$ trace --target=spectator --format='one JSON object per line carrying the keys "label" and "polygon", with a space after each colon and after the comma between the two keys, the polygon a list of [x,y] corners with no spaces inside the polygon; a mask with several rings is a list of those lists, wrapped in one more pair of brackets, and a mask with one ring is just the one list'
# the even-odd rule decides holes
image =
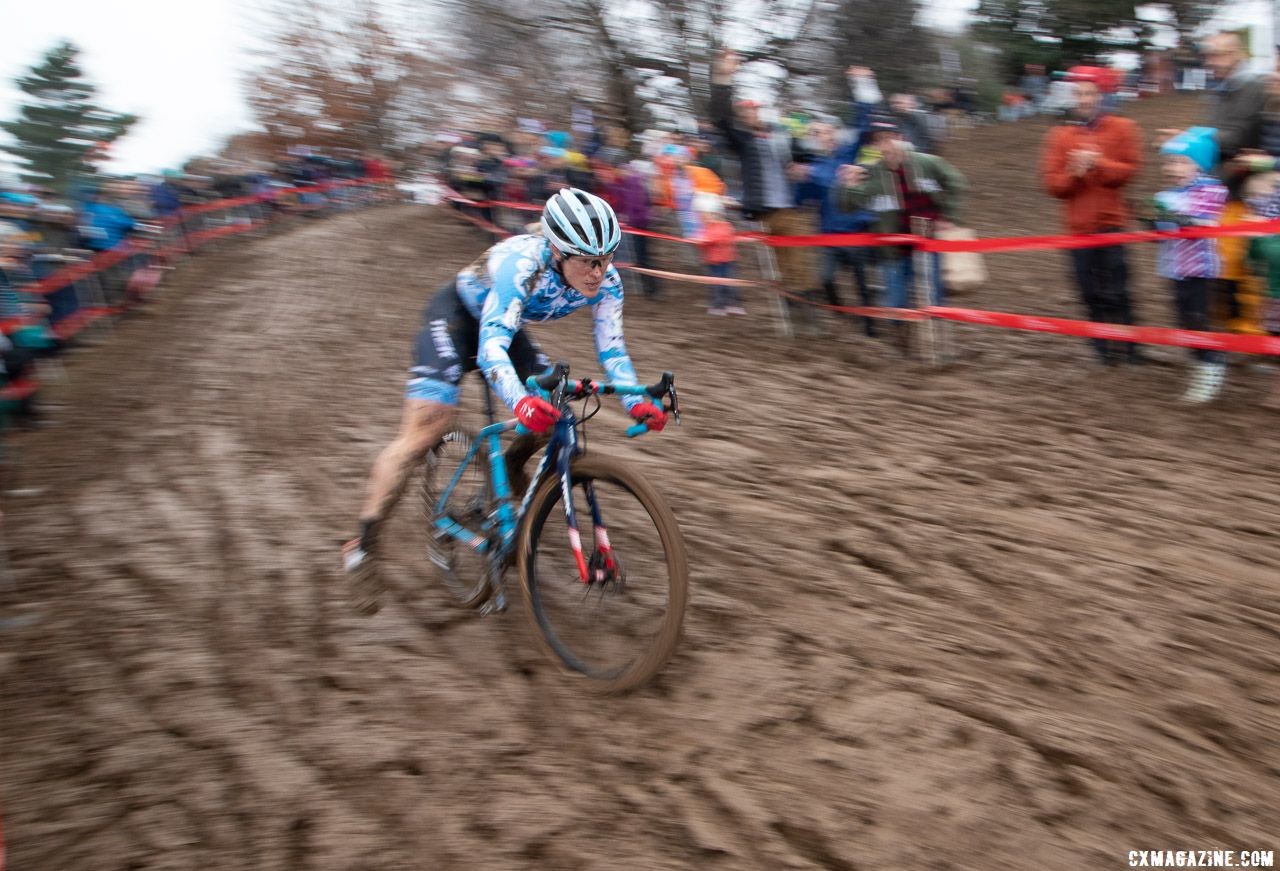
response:
{"label": "spectator", "polygon": [[1249,70],[1248,62],[1249,56],[1238,33],[1224,32],[1210,38],[1205,51],[1205,60],[1215,76],[1215,100],[1209,126],[1214,128],[1219,161],[1228,161],[1243,149],[1256,149],[1260,143],[1262,113],[1266,100],[1267,83]]}
{"label": "spectator", "polygon": [[[495,134],[482,134],[478,140],[480,144],[480,154],[475,164],[480,180],[481,199],[488,201],[498,200],[506,181],[506,168],[504,163],[507,152],[506,143]],[[485,205],[480,211],[482,220],[491,224],[495,223],[493,208]]]}
{"label": "spectator", "polygon": [[[1248,54],[1238,33],[1222,32],[1208,38],[1204,54],[1206,63],[1214,75],[1212,110],[1208,126],[1215,130],[1214,137],[1219,160],[1225,164],[1242,151],[1259,148],[1261,141],[1262,121],[1267,95],[1267,83],[1249,70]],[[1227,167],[1220,166],[1217,173],[1235,189],[1242,176],[1227,172]],[[1161,139],[1167,139],[1179,132],[1167,129],[1160,131]]]}
{"label": "spectator", "polygon": [[538,152],[538,170],[530,176],[528,183],[529,199],[530,203],[541,204],[558,190],[569,186],[565,170],[565,153],[562,149],[551,146],[542,146]]}
{"label": "spectator", "polygon": [[[1263,332],[1262,315],[1265,300],[1260,283],[1252,273],[1246,260],[1250,240],[1241,237],[1233,238],[1219,239],[1219,251],[1222,261],[1221,278],[1215,283],[1227,328],[1236,332],[1259,334]],[[1274,171],[1280,151],[1280,76],[1272,75],[1263,80],[1265,91],[1262,111],[1258,120],[1258,148],[1243,148],[1221,168],[1220,177],[1226,179],[1230,189],[1239,193],[1249,182],[1249,174]],[[1251,210],[1240,198],[1233,198],[1226,206],[1221,223],[1225,227],[1253,219]]]}
{"label": "spectator", "polygon": [[501,195],[502,199],[513,202],[529,202],[529,180],[536,172],[536,163],[530,158],[515,156],[504,159],[505,175],[505,182],[502,188]]}
{"label": "spectator", "polygon": [[[1272,335],[1280,335],[1280,234],[1252,238],[1248,243],[1247,261],[1254,274],[1265,289],[1265,299],[1261,320],[1263,332]],[[1271,220],[1280,215],[1280,174],[1270,172],[1253,176],[1244,184],[1245,201],[1249,211],[1248,220],[1257,221]],[[1280,376],[1276,381],[1265,404],[1273,408],[1280,408]]]}
{"label": "spectator", "polygon": [[[668,180],[672,211],[668,217],[674,219],[675,228],[680,236],[687,240],[696,240],[702,235],[702,216],[694,206],[694,197],[699,191],[699,184],[710,193],[722,194],[724,189],[718,178],[704,168],[692,166],[693,155],[691,150],[684,146],[672,144],[664,147],[660,160],[669,172]],[[697,250],[690,246],[679,246],[678,256],[680,268],[696,272],[700,260]]]}
{"label": "spectator", "polygon": [[[1065,202],[1066,227],[1069,233],[1085,234],[1122,232],[1132,220],[1124,191],[1136,176],[1141,163],[1139,130],[1134,122],[1102,111],[1100,90],[1095,80],[1083,79],[1074,83],[1075,97],[1073,112],[1077,123],[1057,126],[1047,135],[1042,156],[1042,176],[1047,192]],[[1135,324],[1128,282],[1128,268],[1124,246],[1106,246],[1069,250],[1078,292],[1092,322]],[[1123,356],[1135,363],[1143,360],[1135,344],[1128,343],[1123,355],[1118,344],[1095,338],[1092,343],[1101,362],[1112,366]]]}
{"label": "spectator", "polygon": [[14,222],[0,220],[0,320],[25,317],[27,313],[27,304],[16,288],[28,283],[31,279],[28,262],[30,243],[29,235]]}
{"label": "spectator", "polygon": [[[874,231],[887,233],[910,233],[915,217],[930,220],[938,230],[950,228],[957,217],[960,198],[968,183],[959,171],[939,157],[914,152],[890,118],[873,121],[869,145],[880,153],[880,160],[869,168],[860,165],[841,167],[839,179],[839,207],[845,211],[869,210],[875,214]],[[886,306],[901,308],[912,306],[911,289],[914,278],[914,258],[910,247],[890,247],[882,252],[882,270],[886,287]],[[944,301],[939,255],[933,253],[929,258],[932,304],[939,305]],[[909,351],[909,334],[905,323],[897,322],[894,326],[896,340],[904,352]]]}
{"label": "spectator", "polygon": [[[1048,114],[1057,115],[1069,114],[1074,110],[1076,103],[1076,90],[1073,84],[1062,71],[1055,71],[1052,76],[1052,81],[1049,86],[1048,92],[1042,104],[1042,110]],[[1099,94],[1099,105],[1101,105],[1101,98]]]}
{"label": "spectator", "polygon": [[180,175],[171,170],[166,170],[159,181],[151,187],[151,199],[153,210],[158,217],[165,218],[173,215],[181,208],[181,192],[175,181],[175,177]]}
{"label": "spectator", "polygon": [[398,197],[395,187],[395,179],[390,165],[378,153],[368,152],[362,160],[362,175],[374,185],[376,190],[375,199],[379,202],[394,202]]}
{"label": "spectator", "polygon": [[570,187],[575,187],[590,192],[594,192],[595,186],[595,181],[588,164],[586,155],[578,150],[570,149],[565,152],[565,169],[567,181]]}
{"label": "spectator", "polygon": [[1024,69],[1024,74],[1020,84],[1023,91],[1031,101],[1034,112],[1039,112],[1047,94],[1048,84],[1044,65],[1034,64],[1025,64]]}
{"label": "spectator", "polygon": [[8,225],[25,234],[30,232],[32,219],[38,206],[38,201],[35,197],[25,193],[14,191],[0,190],[0,225]]}
{"label": "spectator", "polygon": [[[32,280],[30,258],[32,245],[30,235],[11,223],[0,222],[0,319],[29,318],[44,318],[49,312],[49,308],[43,299],[31,296],[20,290]],[[37,329],[36,333],[43,336],[43,330]]]}
{"label": "spectator", "polygon": [[[725,194],[726,187],[723,181],[711,170],[696,163],[694,150],[685,146],[676,157],[676,164],[682,172],[687,183],[678,185],[681,195],[678,207],[692,212],[692,219],[689,223],[695,233],[701,221],[701,210],[697,209],[693,198],[702,193],[715,195],[717,204]],[[684,193],[687,189],[690,195],[687,205],[684,200]]]}
{"label": "spectator", "polygon": [[106,251],[119,245],[134,229],[136,225],[135,220],[121,207],[105,200],[97,188],[91,187],[85,191],[86,198],[81,208],[81,218],[80,233],[85,240],[87,249],[97,252]]}
{"label": "spectator", "polygon": [[714,132],[700,131],[699,135],[694,138],[693,147],[695,155],[695,165],[707,169],[720,179],[724,179],[724,161],[717,150]]}
{"label": "spectator", "polygon": [[[723,217],[723,198],[715,193],[701,192],[695,196],[695,207],[700,214],[700,234],[698,238],[703,258],[711,275],[718,278],[728,279],[732,277],[734,264],[737,259],[733,225]],[[708,314],[713,316],[730,315],[746,315],[736,288],[730,285],[712,285],[709,291],[708,304]]]}
{"label": "spectator", "polygon": [[969,77],[963,77],[959,81],[954,91],[954,106],[964,120],[976,112],[978,107],[976,85],[976,80]]}
{"label": "spectator", "polygon": [[664,148],[662,156],[670,161],[669,165],[670,171],[669,178],[671,205],[677,217],[681,235],[687,239],[696,238],[700,232],[700,217],[693,207],[694,183],[687,170],[692,160],[692,153],[686,147],[679,145],[669,145]]}
{"label": "spectator", "polygon": [[[866,232],[875,221],[875,214],[867,210],[843,211],[838,202],[837,177],[841,166],[856,163],[857,140],[853,136],[844,144],[840,144],[834,125],[820,121],[811,127],[811,137],[816,154],[809,168],[806,195],[818,201],[821,234]],[[837,278],[842,266],[849,266],[863,304],[869,306],[874,303],[867,275],[867,268],[874,249],[867,247],[833,247],[822,247],[821,283],[828,303],[833,306],[843,306],[837,287]],[[863,318],[865,334],[873,337],[876,332],[873,318]]]}
{"label": "spectator", "polygon": [[604,143],[597,153],[595,157],[610,166],[619,167],[628,160],[628,139],[626,130],[618,125],[608,125],[604,128],[603,135]]}
{"label": "spectator", "polygon": [[32,224],[38,247],[46,254],[56,254],[72,249],[78,249],[83,246],[76,228],[75,212],[70,206],[53,203],[42,203]]}
{"label": "spectator", "polygon": [[911,143],[914,150],[918,152],[933,154],[936,150],[934,142],[930,134],[930,126],[927,115],[921,108],[918,100],[914,95],[903,93],[891,95],[889,103],[892,115],[905,139]]}
{"label": "spectator", "polygon": [[[650,167],[645,162],[636,160],[618,169],[614,196],[615,208],[619,219],[625,227],[648,232],[652,228],[651,211],[651,201],[648,186]],[[647,236],[626,232],[622,245],[630,247],[630,259],[637,266],[652,270]],[[654,276],[640,273],[642,293],[651,298],[661,291],[660,282]]]}
{"label": "spectator", "polygon": [[[803,180],[804,170],[795,163],[792,141],[785,133],[773,129],[761,117],[758,104],[751,101],[738,101],[735,112],[732,96],[732,79],[739,66],[739,58],[731,51],[725,51],[713,65],[710,110],[712,119],[724,138],[728,147],[741,161],[742,189],[741,201],[744,218],[761,221],[769,235],[809,235],[813,230],[813,222],[806,213],[796,208],[793,180]],[[781,247],[774,250],[785,288],[794,292],[808,292],[817,286],[813,250],[797,247]]]}
{"label": "spectator", "polygon": [[906,93],[894,93],[885,105],[874,73],[869,67],[853,65],[846,72],[852,97],[853,107],[851,123],[861,137],[866,138],[869,119],[874,116],[886,116],[892,118],[904,137],[916,152],[934,153],[936,149],[935,131],[937,127],[930,112],[925,110],[916,96]]}
{"label": "spectator", "polygon": [[1280,157],[1280,56],[1278,56],[1276,68],[1266,80],[1266,93],[1260,118],[1259,147],[1262,152],[1274,158]]}
{"label": "spectator", "polygon": [[[1220,221],[1228,194],[1226,187],[1209,174],[1217,163],[1218,156],[1215,132],[1207,128],[1193,128],[1168,140],[1162,147],[1162,173],[1171,187],[1156,194],[1156,225],[1160,230],[1191,226],[1216,226]],[[1217,239],[1173,239],[1160,243],[1159,274],[1170,279],[1174,293],[1179,327],[1188,330],[1207,330],[1209,325],[1210,280],[1219,277],[1220,267]],[[1222,352],[1193,348],[1192,354],[1197,363],[1191,382],[1182,398],[1184,402],[1200,404],[1210,401],[1220,393],[1226,374],[1226,362]]]}

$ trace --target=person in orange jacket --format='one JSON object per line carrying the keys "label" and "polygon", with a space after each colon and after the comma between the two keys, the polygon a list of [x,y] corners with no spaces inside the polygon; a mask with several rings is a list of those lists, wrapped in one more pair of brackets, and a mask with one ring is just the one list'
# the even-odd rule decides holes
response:
{"label": "person in orange jacket", "polygon": [[[711,275],[718,278],[732,278],[733,267],[737,257],[734,239],[735,231],[731,223],[723,215],[723,197],[713,192],[698,192],[694,198],[694,207],[701,217],[698,240],[703,258]],[[708,315],[746,315],[736,288],[728,284],[711,286],[708,296]]]}
{"label": "person in orange jacket", "polygon": [[[1049,194],[1064,201],[1067,231],[1074,234],[1111,233],[1125,231],[1132,218],[1123,189],[1135,179],[1142,162],[1139,128],[1133,121],[1103,111],[1101,87],[1096,79],[1080,73],[1075,78],[1075,103],[1072,121],[1052,129],[1045,140],[1041,165],[1043,182]],[[1135,324],[1128,284],[1128,266],[1123,245],[1073,249],[1069,251],[1076,283],[1090,319],[1095,322]],[[1102,363],[1113,366],[1123,358],[1135,364],[1143,360],[1136,345],[1094,339],[1094,348]]]}

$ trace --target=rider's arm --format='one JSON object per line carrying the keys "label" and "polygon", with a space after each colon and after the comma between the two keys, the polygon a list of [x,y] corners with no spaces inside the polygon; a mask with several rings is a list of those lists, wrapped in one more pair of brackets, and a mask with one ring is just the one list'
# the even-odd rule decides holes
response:
{"label": "rider's arm", "polygon": [[[600,300],[593,305],[594,327],[594,338],[599,361],[608,379],[616,385],[634,385],[639,383],[634,367],[626,349],[623,330],[623,297],[621,279],[611,266],[609,275],[602,286]],[[625,408],[629,410],[646,399],[639,396],[622,396],[621,400]]]}
{"label": "rider's arm", "polygon": [[537,267],[535,258],[523,256],[507,256],[497,263],[489,263],[494,278],[493,287],[486,297],[479,320],[480,328],[478,343],[477,362],[486,379],[505,404],[512,409],[527,393],[510,359],[508,350],[514,336],[520,328],[525,298],[524,289]]}

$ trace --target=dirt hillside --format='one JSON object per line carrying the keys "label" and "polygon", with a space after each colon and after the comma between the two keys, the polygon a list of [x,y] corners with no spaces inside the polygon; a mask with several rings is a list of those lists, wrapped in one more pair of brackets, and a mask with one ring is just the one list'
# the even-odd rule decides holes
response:
{"label": "dirt hillside", "polygon": [[[13,870],[136,869],[1060,869],[1124,867],[1129,849],[1280,848],[1280,469],[1274,461],[1277,417],[1257,406],[1270,376],[1236,365],[1224,400],[1205,410],[1176,405],[1186,374],[1179,354],[1144,368],[1099,369],[1078,340],[978,329],[960,330],[966,361],[939,373],[833,322],[822,336],[779,339],[765,298],[749,295],[747,320],[707,319],[699,290],[671,285],[660,300],[628,300],[628,342],[643,377],[676,370],[687,412],[684,427],[628,443],[616,410],[591,423],[592,446],[640,463],[676,508],[691,550],[693,596],[683,650],[654,687],[621,699],[586,696],[539,656],[517,610],[483,619],[452,610],[432,577],[408,569],[408,537],[392,546],[389,603],[373,620],[352,615],[337,570],[337,541],[351,533],[369,463],[396,426],[408,348],[425,298],[482,249],[483,237],[442,210],[403,205],[338,216],[202,255],[172,275],[154,308],[70,359],[53,428],[18,436],[29,495],[4,506],[17,588],[1,594],[0,667],[0,806]],[[1056,231],[1058,206],[1036,191],[1034,169],[1043,123],[975,129],[948,151],[975,186],[967,212],[984,235]],[[969,306],[1077,316],[1061,253],[992,257],[992,286],[963,298]],[[588,323],[575,317],[536,331],[548,350],[594,373]],[[1134,255],[1144,318],[1168,324],[1171,306],[1144,250]],[[1194,101],[1164,100],[1132,110],[1148,130],[1198,116]]]}

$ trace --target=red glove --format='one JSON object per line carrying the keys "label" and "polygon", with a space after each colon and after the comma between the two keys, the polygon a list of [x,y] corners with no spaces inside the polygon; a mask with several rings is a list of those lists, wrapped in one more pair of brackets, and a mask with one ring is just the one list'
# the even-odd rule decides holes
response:
{"label": "red glove", "polygon": [[560,414],[557,409],[545,400],[531,395],[528,395],[519,400],[514,409],[517,418],[520,423],[534,434],[542,434],[548,432],[559,418]]}
{"label": "red glove", "polygon": [[647,425],[650,431],[659,432],[665,428],[668,420],[668,415],[662,408],[650,402],[642,402],[631,408],[629,413],[632,418]]}

